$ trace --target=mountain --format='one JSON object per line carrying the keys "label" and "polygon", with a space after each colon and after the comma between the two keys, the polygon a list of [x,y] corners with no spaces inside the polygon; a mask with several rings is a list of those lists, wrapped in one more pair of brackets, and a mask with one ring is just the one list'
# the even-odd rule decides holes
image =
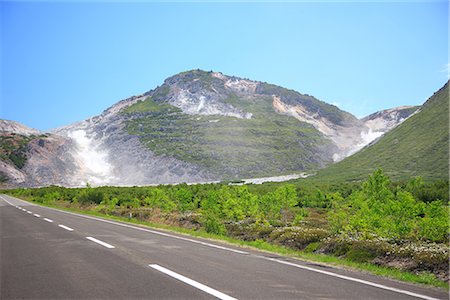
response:
{"label": "mountain", "polygon": [[[86,143],[99,157],[86,175],[91,183],[132,184],[195,182],[277,175],[321,168],[333,162],[333,158],[345,156],[356,145],[362,143],[361,132],[368,131],[363,122],[350,114],[311,96],[266,83],[225,75],[221,73],[193,70],[175,75],[165,80],[162,85],[142,95],[125,99],[98,116],[82,122],[58,129],[55,133],[72,138],[82,149]],[[81,157],[86,158],[93,154],[81,153]]]}
{"label": "mountain", "polygon": [[14,121],[4,120],[0,120],[0,180],[3,186],[36,186],[52,184],[71,185],[70,177],[79,166],[75,161],[70,151],[74,148],[72,141],[61,136],[44,133]]}
{"label": "mountain", "polygon": [[[140,185],[188,182],[203,182],[269,176],[281,175],[321,169],[357,151],[383,133],[404,120],[413,109],[394,109],[360,120],[349,113],[308,95],[267,83],[225,75],[219,72],[192,70],[167,78],[162,85],[141,95],[131,97],[118,102],[99,115],[55,130],[45,134],[35,133],[22,144],[26,159],[22,167],[15,166],[14,171],[24,175],[20,180],[9,180],[15,184],[30,186],[57,184],[80,187],[88,182],[93,185]],[[17,134],[26,137],[24,129]],[[375,128],[374,123],[383,125]]]}
{"label": "mountain", "polygon": [[[432,95],[415,113],[402,123],[384,135],[378,140],[369,145],[357,153],[345,159],[318,172],[314,179],[323,181],[336,180],[360,180],[365,178],[377,168],[381,168],[393,179],[406,179],[417,175],[429,180],[438,179],[448,180],[449,176],[449,81],[443,87]],[[374,119],[375,114],[367,118]],[[397,115],[401,117],[402,111]]]}
{"label": "mountain", "polygon": [[10,133],[25,136],[39,135],[42,134],[39,130],[28,127],[20,123],[10,120],[0,120],[0,134]]}
{"label": "mountain", "polygon": [[412,114],[418,110],[420,106],[403,106],[395,108],[388,109],[376,112],[368,116],[361,119],[367,127],[369,127],[372,132],[377,133],[385,133],[404,121]]}

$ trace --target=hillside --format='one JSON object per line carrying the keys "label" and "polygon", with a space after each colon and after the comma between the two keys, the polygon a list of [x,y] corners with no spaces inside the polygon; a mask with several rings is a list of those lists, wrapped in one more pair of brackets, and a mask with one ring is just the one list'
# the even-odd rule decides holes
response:
{"label": "hillside", "polygon": [[[143,94],[121,100],[97,116],[56,129],[42,137],[39,132],[17,123],[8,121],[0,122],[0,131],[21,136],[14,144],[21,148],[10,151],[7,144],[0,145],[4,157],[0,170],[9,178],[12,185],[31,186],[60,185],[68,186],[101,185],[139,185],[207,182],[303,173],[323,168],[352,154],[408,117],[414,109],[398,108],[380,112],[362,120],[312,96],[271,84],[227,75],[214,71],[191,70],[169,77],[159,86]],[[20,162],[14,155],[20,152]]]}
{"label": "hillside", "polygon": [[377,113],[361,120],[335,106],[325,103],[312,96],[271,84],[225,75],[219,72],[192,70],[175,75],[165,80],[163,85],[145,94],[146,98],[122,110],[122,114],[126,119],[126,128],[129,134],[139,137],[141,142],[157,155],[168,155],[185,162],[191,163],[207,169],[220,179],[229,178],[268,176],[319,169],[352,154],[408,117],[416,108],[412,107],[391,109]]}
{"label": "hillside", "polygon": [[339,180],[360,180],[365,178],[377,168],[382,168],[392,179],[406,179],[417,175],[429,180],[449,178],[449,81],[444,86],[425,102],[418,112],[383,136],[377,141],[366,147],[359,152],[347,158],[340,162],[320,171],[312,180],[326,181]]}
{"label": "hillside", "polygon": [[74,148],[71,140],[59,136],[41,132],[14,121],[4,120],[0,120],[0,184],[5,187],[26,186],[39,186],[51,184],[69,185],[73,184],[71,180],[78,169],[83,168],[77,162],[72,155]]}

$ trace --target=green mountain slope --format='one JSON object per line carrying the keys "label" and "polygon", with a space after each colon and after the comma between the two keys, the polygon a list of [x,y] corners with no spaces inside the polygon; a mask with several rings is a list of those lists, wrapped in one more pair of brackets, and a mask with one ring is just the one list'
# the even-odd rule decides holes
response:
{"label": "green mountain slope", "polygon": [[[300,108],[301,112],[318,123],[322,122],[332,128],[344,128],[361,125],[360,121],[352,115],[313,97],[270,84],[224,75],[220,73],[192,70],[175,75],[165,80],[163,85],[145,94],[147,98],[128,107],[121,111],[121,116],[126,119],[126,129],[128,133],[139,138],[156,155],[165,155],[199,166],[220,178],[227,179],[271,176],[322,168],[331,163],[333,154],[339,151],[337,146],[311,123],[303,122],[288,112],[291,107]],[[277,111],[276,104],[287,107],[285,112]]]}
{"label": "green mountain slope", "polygon": [[[147,146],[157,155],[169,155],[186,162],[194,163],[208,169],[217,174],[224,174],[226,178],[232,178],[264,176],[294,172],[316,168],[330,162],[330,148],[333,149],[331,142],[327,140],[311,125],[298,122],[295,118],[283,116],[275,113],[271,107],[271,99],[261,99],[260,103],[250,105],[251,111],[256,113],[252,119],[236,118],[218,115],[191,115],[183,113],[180,109],[155,102],[150,97],[146,100],[128,108],[125,113],[135,116],[128,121],[127,129],[130,134],[139,136],[142,142]],[[139,116],[134,113],[138,110],[143,110]]]}
{"label": "green mountain slope", "polygon": [[336,180],[360,180],[365,178],[377,168],[382,168],[392,179],[406,179],[417,175],[429,180],[449,178],[449,81],[442,88],[426,101],[419,111],[404,122],[383,136],[376,142],[366,147],[359,152],[345,159],[318,172],[311,180],[327,181]]}

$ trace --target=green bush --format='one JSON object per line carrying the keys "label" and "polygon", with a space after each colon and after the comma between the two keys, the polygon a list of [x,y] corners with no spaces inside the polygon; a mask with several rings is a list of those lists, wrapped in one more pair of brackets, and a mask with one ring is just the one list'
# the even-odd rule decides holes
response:
{"label": "green bush", "polygon": [[346,234],[352,236],[364,237],[370,239],[375,236],[390,239],[394,241],[411,240],[426,240],[436,242],[448,242],[448,208],[439,201],[434,201],[427,203],[415,200],[411,193],[397,186],[395,193],[391,191],[389,179],[385,176],[381,170],[377,170],[363,184],[361,190],[353,191],[348,198],[333,202],[333,208],[329,213],[329,220],[333,232],[339,234]]}
{"label": "green bush", "polygon": [[100,204],[103,200],[103,196],[104,198],[103,192],[97,189],[90,188],[82,190],[77,198],[79,203],[82,204],[90,204],[94,203],[95,204]]}
{"label": "green bush", "polygon": [[203,215],[203,227],[205,228],[206,232],[215,234],[220,235],[224,235],[226,232],[225,226],[217,216],[211,213],[207,213]]}

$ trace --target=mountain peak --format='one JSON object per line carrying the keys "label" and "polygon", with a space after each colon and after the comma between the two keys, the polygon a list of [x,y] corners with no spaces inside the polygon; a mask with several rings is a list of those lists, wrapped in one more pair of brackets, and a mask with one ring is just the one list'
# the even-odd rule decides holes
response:
{"label": "mountain peak", "polygon": [[[26,177],[15,181],[26,185],[44,185],[51,184],[82,185],[87,181],[95,185],[129,185],[191,182],[272,176],[320,169],[355,152],[369,143],[374,135],[365,122],[334,106],[321,101],[312,96],[269,83],[227,75],[220,72],[196,69],[179,73],[168,78],[158,87],[141,95],[130,97],[119,102],[104,111],[101,115],[54,130],[52,135],[45,137],[32,137],[24,147],[28,159],[20,170],[11,165],[4,173],[9,174],[12,169]],[[9,123],[0,124],[0,129],[30,133],[34,131],[13,126]],[[405,108],[383,111],[385,115]]]}

